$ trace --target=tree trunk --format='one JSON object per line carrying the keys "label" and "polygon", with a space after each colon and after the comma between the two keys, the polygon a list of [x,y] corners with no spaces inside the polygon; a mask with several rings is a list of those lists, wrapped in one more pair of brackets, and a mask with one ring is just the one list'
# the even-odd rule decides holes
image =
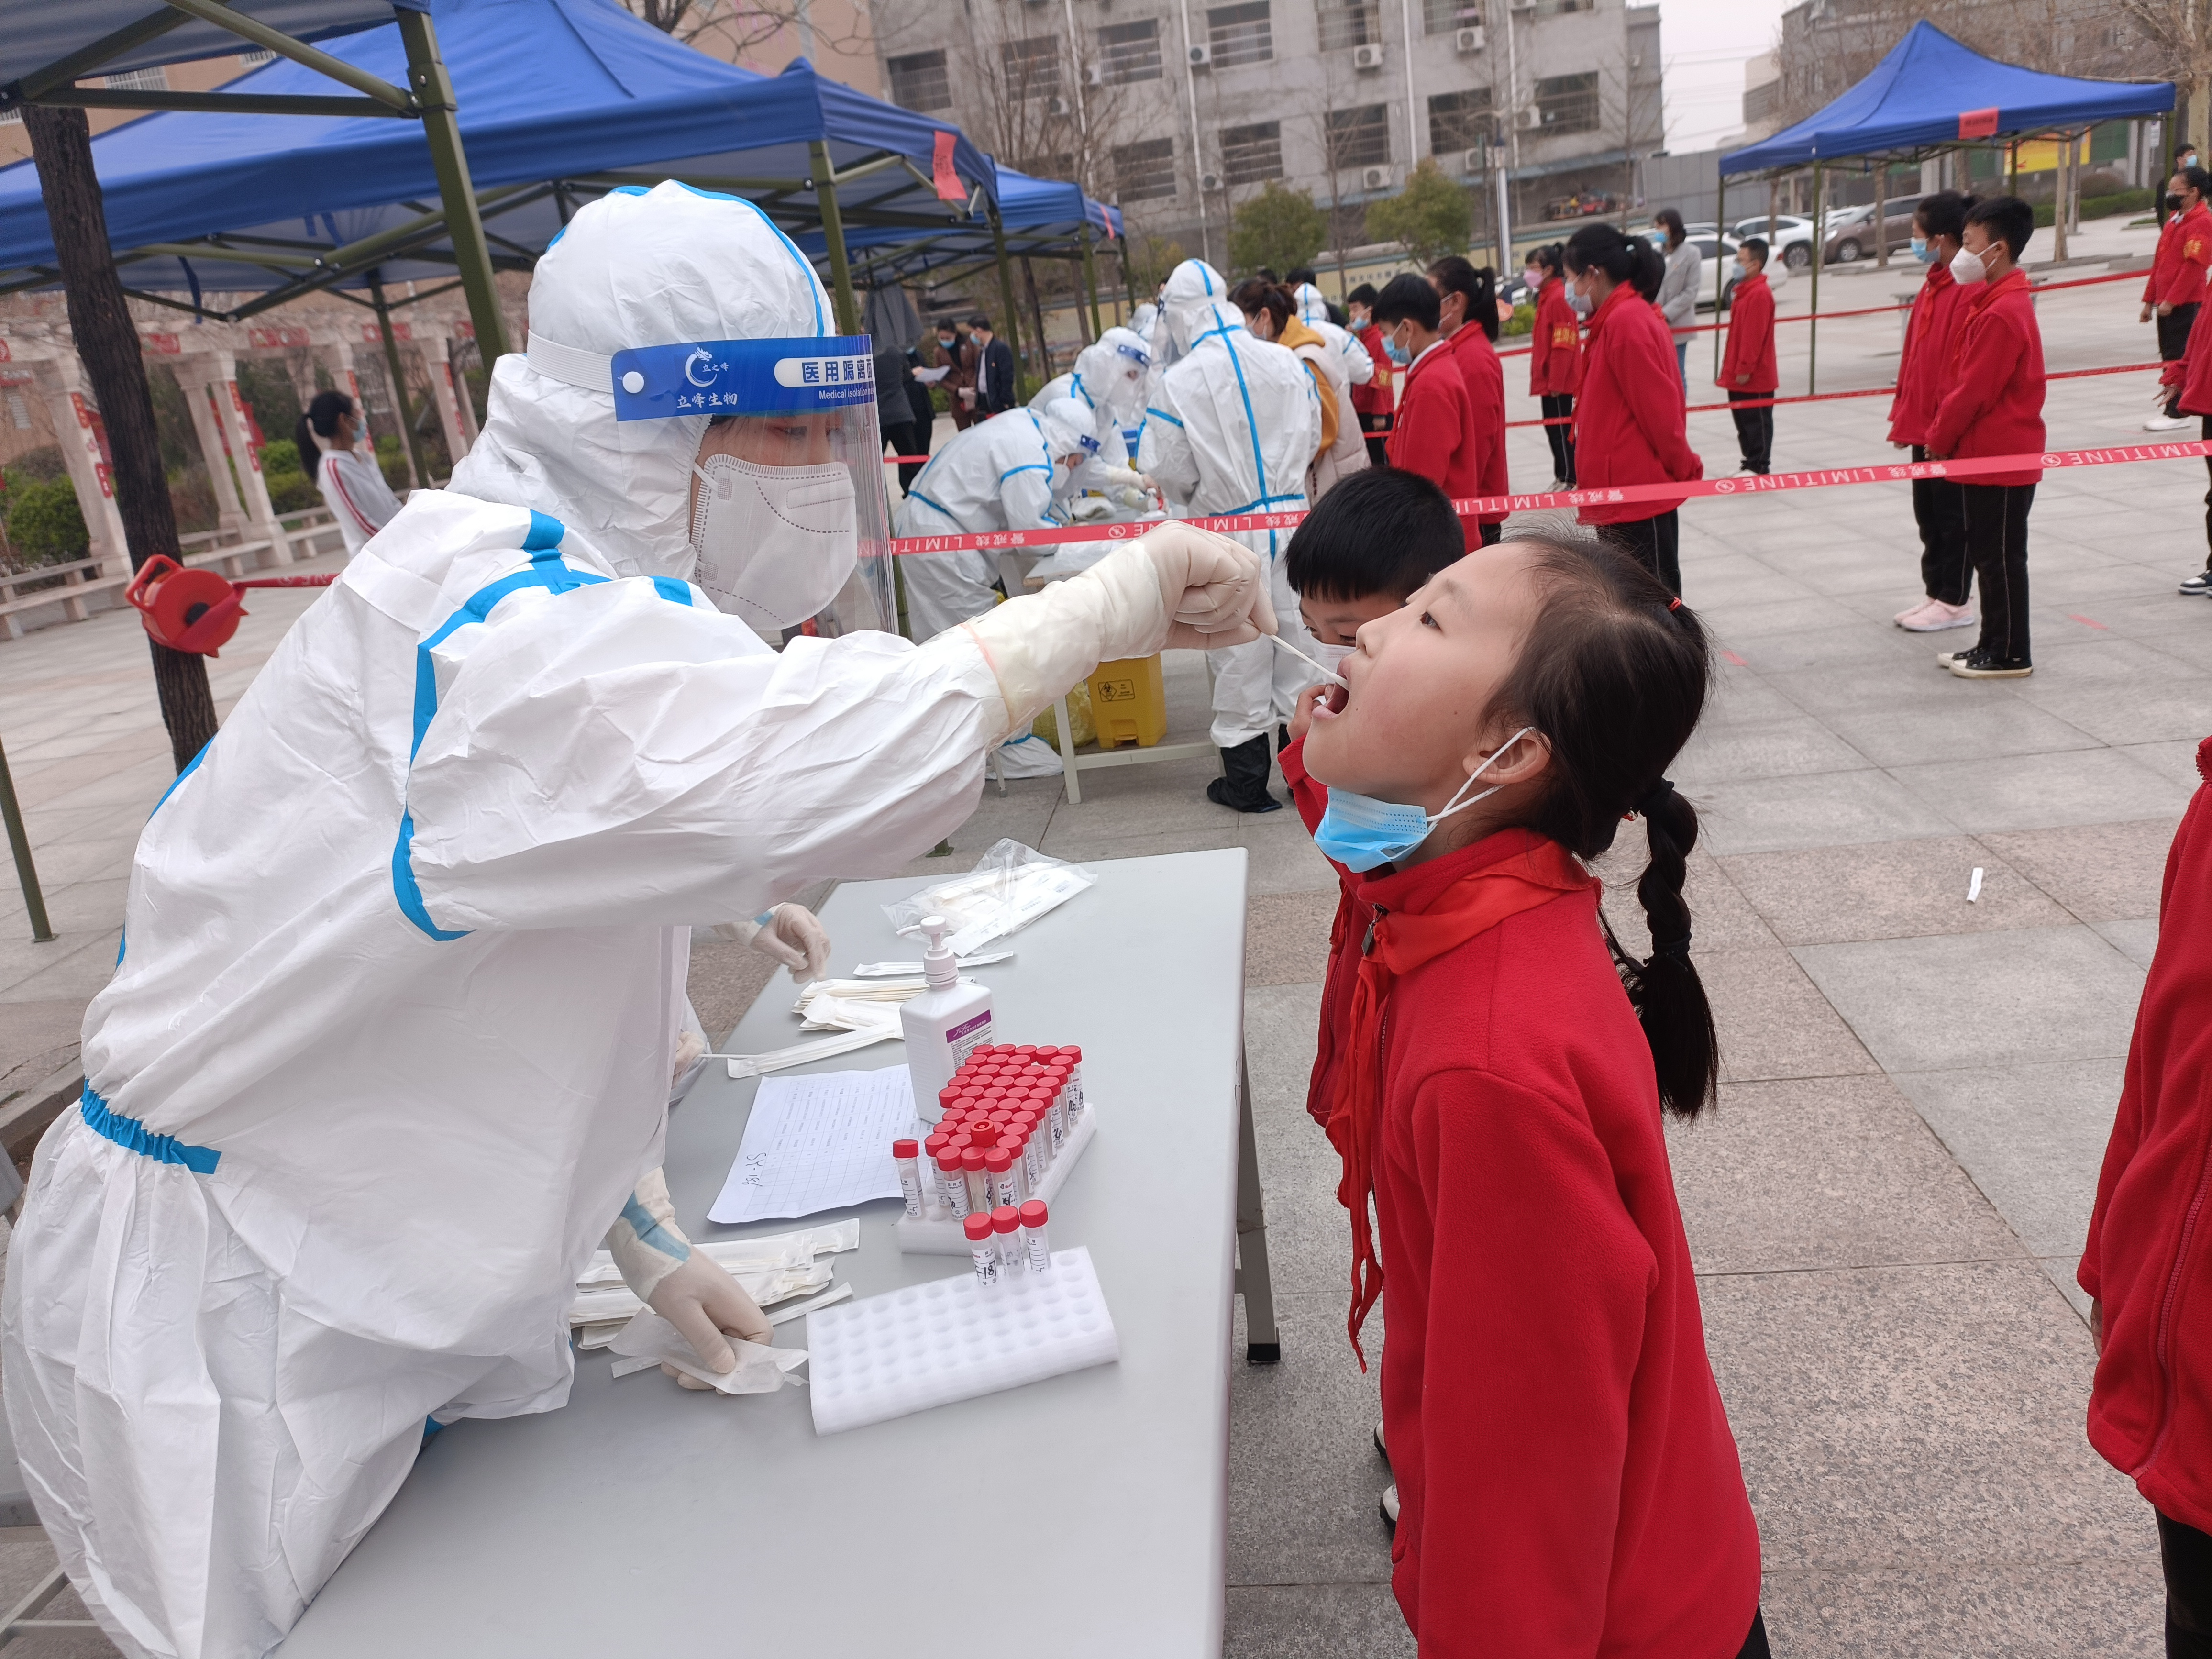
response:
{"label": "tree trunk", "polygon": [[1048,381],[1054,377],[1055,372],[1047,337],[1040,296],[1030,258],[1024,254],[1019,262],[1036,331],[1035,335],[1040,355],[1042,381]]}
{"label": "tree trunk", "polygon": [[[100,406],[111,453],[112,483],[133,571],[159,554],[181,562],[173,509],[167,484],[138,337],[114,264],[83,110],[27,105],[21,109],[57,250],[75,343]],[[204,658],[163,647],[149,639],[158,698],[179,771],[213,738],[217,723]]]}

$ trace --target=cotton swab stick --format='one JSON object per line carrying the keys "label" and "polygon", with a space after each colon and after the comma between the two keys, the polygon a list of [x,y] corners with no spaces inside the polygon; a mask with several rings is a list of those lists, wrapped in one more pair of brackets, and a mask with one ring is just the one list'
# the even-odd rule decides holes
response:
{"label": "cotton swab stick", "polygon": [[1310,655],[1291,645],[1280,635],[1269,635],[1278,645],[1316,670],[1328,681],[1348,690],[1348,683],[1339,674],[1326,667]]}

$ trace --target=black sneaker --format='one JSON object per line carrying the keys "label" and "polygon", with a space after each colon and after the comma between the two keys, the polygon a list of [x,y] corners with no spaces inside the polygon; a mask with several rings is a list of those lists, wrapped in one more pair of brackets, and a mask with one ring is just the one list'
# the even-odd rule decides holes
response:
{"label": "black sneaker", "polygon": [[1264,814],[1281,810],[1282,803],[1264,789],[1257,797],[1237,798],[1232,794],[1231,781],[1225,778],[1217,778],[1208,782],[1206,792],[1207,799],[1214,804],[1246,814]]}
{"label": "black sneaker", "polygon": [[2008,659],[2000,657],[1991,651],[1978,649],[1962,655],[1948,664],[1948,672],[1957,678],[1978,679],[2015,678],[2030,677],[2033,665],[2027,658]]}
{"label": "black sneaker", "polygon": [[2212,594],[2212,568],[2197,573],[2179,584],[2178,592],[2184,596],[2203,597]]}

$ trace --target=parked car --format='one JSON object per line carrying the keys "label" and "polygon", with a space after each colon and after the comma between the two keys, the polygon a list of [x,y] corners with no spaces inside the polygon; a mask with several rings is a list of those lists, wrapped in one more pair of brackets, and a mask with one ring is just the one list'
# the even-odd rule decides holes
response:
{"label": "parked car", "polygon": [[1771,221],[1764,213],[1737,221],[1732,231],[1737,241],[1750,236],[1759,236],[1768,241],[1770,265],[1777,264],[1789,271],[1803,271],[1810,267],[1813,228],[1810,218],[1792,215],[1777,215]]}
{"label": "parked car", "polygon": [[[1875,205],[1870,204],[1833,210],[1826,217],[1824,263],[1850,264],[1876,253]],[[1918,198],[1891,199],[1881,222],[1892,252],[1909,247]]]}

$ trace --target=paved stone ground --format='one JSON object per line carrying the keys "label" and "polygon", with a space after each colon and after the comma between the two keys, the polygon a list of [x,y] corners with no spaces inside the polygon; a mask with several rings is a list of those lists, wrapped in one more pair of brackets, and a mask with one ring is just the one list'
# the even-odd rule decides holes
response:
{"label": "paved stone ground", "polygon": [[[2172,590],[2203,558],[2201,471],[2185,462],[2067,472],[2043,485],[2031,528],[2036,676],[2025,683],[1963,684],[1932,665],[1960,635],[1905,636],[1887,619],[1917,596],[1917,545],[1901,486],[1692,503],[1684,513],[1685,586],[1728,653],[1706,723],[1674,774],[1705,817],[1692,884],[1699,963],[1718,1012],[1727,1079],[1718,1114],[1674,1136],[1677,1184],[1701,1277],[1710,1347],[1763,1528],[1772,1641],[1786,1656],[2154,1655],[2160,1629],[2155,1540],[2147,1506],[2087,1449],[2081,1427],[2093,1357],[2071,1282],[2154,921],[2163,850],[2193,785],[2193,744],[2212,729],[2212,608]],[[1346,1246],[1327,1146],[1301,1109],[1334,884],[1291,811],[1242,819],[1203,801],[1209,763],[1170,763],[1088,775],[1079,807],[1050,780],[989,792],[931,871],[963,866],[1001,835],[1080,860],[1242,845],[1250,854],[1247,1017],[1285,1358],[1279,1368],[1237,1370],[1233,1394],[1227,1650],[1237,1656],[1410,1655],[1389,1589],[1373,1392],[1343,1343]],[[112,958],[130,843],[168,775],[136,624],[114,617],[0,647],[0,716],[64,939],[29,947],[18,907],[0,903],[0,1045],[21,1066],[66,1055],[76,1016]],[[2128,283],[2050,295],[2039,309],[2053,370],[2153,356]],[[1825,467],[1887,458],[1881,398],[1782,409],[1777,465]],[[2117,376],[2053,386],[2050,443],[2069,448],[2139,439],[2149,377]],[[1879,386],[1894,373],[1898,325],[1876,316],[1822,331],[1821,388]],[[702,944],[694,982],[710,1031],[726,1030],[761,982],[747,953]],[[271,593],[216,668],[219,698],[234,699],[302,599]],[[1868,269],[1823,276],[1830,307],[1881,302],[1917,274]],[[1169,659],[1176,736],[1204,729],[1202,664]],[[52,1558],[36,1535],[0,1534],[0,1592]],[[1726,416],[1698,415],[1691,433],[1714,473],[1734,467]],[[2106,223],[2076,246],[2100,257],[2144,252],[2148,235]],[[1512,434],[1515,481],[1549,477],[1540,434]],[[1784,392],[1803,386],[1803,325],[1784,331]],[[45,1635],[21,1644],[27,1659],[95,1650]],[[1628,896],[1637,865],[1616,857],[1606,873]],[[1806,308],[1802,280],[1784,290],[1784,315]]]}

